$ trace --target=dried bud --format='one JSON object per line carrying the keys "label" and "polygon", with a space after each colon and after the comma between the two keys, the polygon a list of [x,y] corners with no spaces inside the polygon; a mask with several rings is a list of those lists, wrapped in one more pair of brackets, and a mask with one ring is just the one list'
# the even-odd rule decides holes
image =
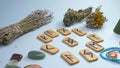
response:
{"label": "dried bud", "polygon": [[92,12],[92,7],[89,7],[84,10],[80,10],[76,11],[74,10],[69,8],[65,14],[64,17],[63,21],[65,26],[70,26],[76,22],[80,22],[81,21],[86,17]]}

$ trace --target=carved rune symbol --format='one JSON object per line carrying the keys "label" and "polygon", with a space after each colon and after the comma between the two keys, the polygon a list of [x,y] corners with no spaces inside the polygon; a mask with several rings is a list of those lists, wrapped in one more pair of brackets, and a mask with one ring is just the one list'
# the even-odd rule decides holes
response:
{"label": "carved rune symbol", "polygon": [[45,40],[49,39],[45,36],[39,36]]}
{"label": "carved rune symbol", "polygon": [[46,49],[48,50],[55,49],[54,47],[50,48],[49,49],[48,45],[46,45]]}
{"label": "carved rune symbol", "polygon": [[73,44],[75,41],[72,39],[68,38],[66,41],[71,44]]}
{"label": "carved rune symbol", "polygon": [[91,55],[89,56],[93,58],[93,53],[91,52],[87,52],[85,49],[84,51],[84,55]]}
{"label": "carved rune symbol", "polygon": [[73,59],[72,61],[73,57],[70,55],[65,54],[65,55],[69,60],[73,62]]}
{"label": "carved rune symbol", "polygon": [[52,35],[52,31],[45,31],[49,34]]}

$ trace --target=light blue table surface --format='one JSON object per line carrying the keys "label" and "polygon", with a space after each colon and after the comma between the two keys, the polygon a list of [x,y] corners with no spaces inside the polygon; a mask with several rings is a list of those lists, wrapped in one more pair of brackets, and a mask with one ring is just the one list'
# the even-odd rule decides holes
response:
{"label": "light blue table surface", "polygon": [[[94,9],[100,5],[102,5],[102,9],[101,9],[104,13],[108,20],[100,30],[89,29],[85,27],[86,23],[85,22],[76,24],[70,27],[68,27],[66,28],[70,30],[74,27],[76,27],[85,30],[88,34],[93,33],[100,35],[103,39],[104,37],[104,42],[100,43],[100,44],[106,48],[113,47],[119,47],[120,35],[115,34],[113,31],[113,29],[120,17],[120,1],[118,0],[0,0],[0,28],[10,25],[18,22],[24,18],[33,11],[39,9],[48,9],[54,12],[54,17],[53,21],[49,24],[42,27],[34,31],[28,33],[20,37],[7,46],[0,46],[0,68],[4,68],[5,64],[7,64],[8,63],[10,58],[13,53],[18,53],[23,54],[23,59],[17,64],[20,66],[23,68],[24,68],[24,66],[31,64],[37,64],[42,66],[42,68],[120,68],[120,65],[115,63],[110,62],[102,59],[99,55],[99,52],[97,53],[90,49],[91,51],[99,57],[99,60],[91,63],[87,62],[79,53],[80,50],[82,49],[89,48],[85,46],[85,43],[91,40],[86,37],[86,36],[81,37],[73,33],[70,35],[68,36],[72,38],[73,38],[79,42],[79,45],[74,47],[70,47],[62,42],[62,39],[66,36],[59,34],[59,37],[53,39],[53,41],[49,43],[59,48],[60,50],[57,54],[53,55],[47,53],[41,50],[40,49],[40,48],[44,43],[40,41],[36,38],[39,34],[42,34],[45,30],[50,29],[56,30],[56,29],[60,27],[64,27],[62,20],[63,20],[64,15],[68,8],[72,8],[76,10],[86,8],[90,6],[94,7],[93,11]],[[75,56],[79,58],[80,62],[79,63],[74,65],[70,65],[63,60],[60,55],[61,55],[62,52],[65,52],[68,51],[72,52]],[[42,60],[31,60],[27,58],[27,53],[32,50],[35,50],[40,51],[46,54],[46,58]]]}

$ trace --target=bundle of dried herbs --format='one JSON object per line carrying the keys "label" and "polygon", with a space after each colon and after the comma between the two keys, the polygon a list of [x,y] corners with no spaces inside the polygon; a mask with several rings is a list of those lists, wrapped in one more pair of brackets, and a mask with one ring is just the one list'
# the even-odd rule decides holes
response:
{"label": "bundle of dried herbs", "polygon": [[25,18],[19,22],[15,24],[13,24],[4,28],[1,28],[0,31],[0,43],[3,44],[7,44],[11,42],[18,37],[28,32],[36,29],[46,24],[50,23],[53,17],[52,14],[52,12],[48,10],[37,10],[33,12]]}
{"label": "bundle of dried herbs", "polygon": [[101,28],[106,21],[107,21],[106,17],[103,16],[103,12],[100,11],[101,6],[100,5],[97,9],[96,7],[96,11],[90,14],[86,19],[86,23],[88,28]]}
{"label": "bundle of dried herbs", "polygon": [[75,23],[78,22],[82,21],[82,20],[90,14],[91,14],[92,10],[92,7],[89,7],[83,10],[81,9],[77,11],[76,11],[70,8],[68,9],[64,16],[64,17],[63,21],[65,26],[70,26]]}

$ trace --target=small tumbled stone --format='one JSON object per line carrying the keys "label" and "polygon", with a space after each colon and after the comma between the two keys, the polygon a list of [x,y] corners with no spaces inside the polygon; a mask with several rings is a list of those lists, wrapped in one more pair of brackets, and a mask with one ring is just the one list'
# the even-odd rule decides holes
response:
{"label": "small tumbled stone", "polygon": [[117,58],[118,56],[116,52],[110,52],[109,55],[111,58]]}
{"label": "small tumbled stone", "polygon": [[28,54],[28,58],[36,60],[40,60],[45,58],[45,54],[41,52],[37,51],[30,51]]}
{"label": "small tumbled stone", "polygon": [[41,66],[34,64],[30,64],[32,65],[28,65],[23,68],[43,68]]}
{"label": "small tumbled stone", "polygon": [[20,68],[22,67],[16,66],[6,65],[5,68]]}
{"label": "small tumbled stone", "polygon": [[23,57],[22,54],[16,54],[16,53],[12,55],[11,60],[15,60],[20,61],[22,58]]}

